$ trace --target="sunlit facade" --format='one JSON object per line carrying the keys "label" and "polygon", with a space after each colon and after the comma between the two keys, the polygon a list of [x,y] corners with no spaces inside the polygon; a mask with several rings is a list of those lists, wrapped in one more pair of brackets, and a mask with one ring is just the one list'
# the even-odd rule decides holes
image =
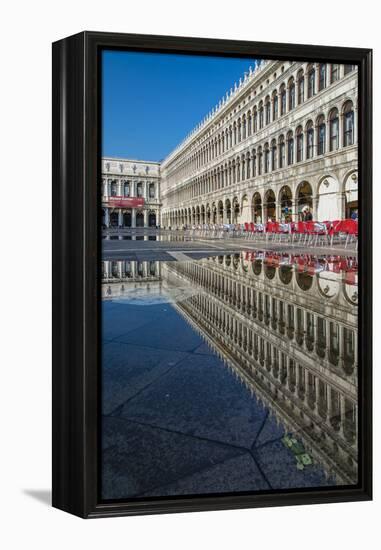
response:
{"label": "sunlit facade", "polygon": [[102,227],[134,228],[139,227],[156,227],[160,222],[160,164],[155,162],[110,158],[102,158]]}
{"label": "sunlit facade", "polygon": [[254,222],[286,219],[298,220],[306,205],[311,210],[313,218],[321,221],[341,219],[349,216],[357,207],[358,171],[357,130],[357,106],[358,100],[357,67],[353,65],[272,61],[265,61],[251,71],[226,95],[212,111],[161,164],[161,221],[163,226],[172,228],[187,225]]}

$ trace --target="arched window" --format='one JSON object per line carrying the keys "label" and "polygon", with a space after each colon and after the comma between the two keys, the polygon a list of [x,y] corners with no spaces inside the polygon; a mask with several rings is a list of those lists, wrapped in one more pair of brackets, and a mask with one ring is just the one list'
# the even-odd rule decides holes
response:
{"label": "arched window", "polygon": [[130,195],[130,183],[131,182],[128,181],[124,182],[124,195],[125,197],[129,197]]}
{"label": "arched window", "polygon": [[309,65],[308,70],[307,68],[308,90],[308,98],[312,98],[315,93],[315,69],[313,65]]}
{"label": "arched window", "polygon": [[357,65],[345,64],[344,67],[344,76],[348,74],[354,70],[356,66]]}
{"label": "arched window", "polygon": [[251,111],[248,112],[247,121],[247,135],[248,137],[251,136],[252,132],[252,118]]}
{"label": "arched window", "polygon": [[288,165],[290,165],[294,163],[294,140],[292,132],[289,132],[287,135],[287,146],[288,152],[287,150],[288,161]]}
{"label": "arched window", "polygon": [[233,127],[233,144],[236,145],[237,143],[237,127],[236,122],[234,122]]}
{"label": "arched window", "polygon": [[264,113],[263,102],[260,102],[259,107],[259,129],[262,129],[264,124]]}
{"label": "arched window", "polygon": [[285,84],[282,84],[280,90],[280,96],[281,106],[280,112],[281,116],[285,114],[286,112],[286,89]]}
{"label": "arched window", "polygon": [[326,64],[322,63],[319,66],[319,91],[321,91],[326,88]]}
{"label": "arched window", "polygon": [[334,151],[338,149],[339,145],[339,122],[338,111],[335,107],[331,112],[329,116],[329,124],[330,146],[330,151]]}
{"label": "arched window", "polygon": [[270,98],[271,97],[267,96],[265,102],[265,122],[267,126],[270,123],[271,119],[271,109]]}
{"label": "arched window", "polygon": [[333,83],[338,80],[339,76],[339,65],[337,64],[332,64],[331,67],[331,83]]}
{"label": "arched window", "polygon": [[242,134],[241,120],[239,117],[237,127],[238,143],[241,142]]}
{"label": "arched window", "polygon": [[265,161],[264,172],[267,173],[269,172],[270,166],[270,154],[269,145],[266,143],[264,147],[265,151]]}
{"label": "arched window", "polygon": [[278,95],[276,90],[275,90],[272,95],[273,107],[273,120],[276,120],[278,116]]}
{"label": "arched window", "polygon": [[244,180],[246,176],[246,172],[245,165],[246,160],[244,155],[242,155],[241,164],[241,179]]}
{"label": "arched window", "polygon": [[291,110],[295,108],[295,83],[294,78],[290,78],[288,86],[289,86],[289,110]]}
{"label": "arched window", "polygon": [[244,114],[242,121],[242,140],[246,139],[246,117]]}
{"label": "arched window", "polygon": [[318,141],[317,146],[317,154],[322,156],[325,152],[326,129],[325,121],[323,115],[322,115],[318,117],[317,122],[317,137]]}
{"label": "arched window", "polygon": [[248,152],[247,151],[246,158],[246,178],[249,179],[250,177],[250,161],[251,161],[250,157],[250,153]]}
{"label": "arched window", "polygon": [[256,151],[257,150],[253,149],[252,154],[252,177],[254,177],[256,176],[257,162]]}
{"label": "arched window", "polygon": [[112,180],[111,183],[111,196],[117,196],[117,184],[116,180]]}
{"label": "arched window", "polygon": [[143,186],[142,182],[138,182],[137,185],[136,189],[137,191],[137,197],[142,197],[143,195]]}
{"label": "arched window", "polygon": [[296,131],[296,162],[301,162],[303,159],[303,131],[301,126],[299,126]]}
{"label": "arched window", "polygon": [[283,168],[285,165],[285,142],[284,137],[282,134],[279,138],[279,168]]}
{"label": "arched window", "polygon": [[311,159],[313,158],[314,138],[314,132],[313,123],[312,121],[308,121],[306,126],[307,140],[307,159]]}
{"label": "arched window", "polygon": [[344,118],[344,147],[349,146],[354,144],[354,119],[353,104],[351,101],[347,101],[344,106],[343,112]]}
{"label": "arched window", "polygon": [[258,122],[257,109],[258,108],[254,107],[253,116],[253,132],[256,133],[258,129]]}
{"label": "arched window", "polygon": [[261,175],[262,173],[262,149],[260,146],[258,149],[258,175]]}
{"label": "arched window", "polygon": [[152,183],[150,183],[149,186],[149,198],[151,199],[155,198],[155,185]]}
{"label": "arched window", "polygon": [[304,74],[303,70],[300,70],[298,73],[297,77],[298,91],[298,103],[299,105],[303,103],[304,99]]}
{"label": "arched window", "polygon": [[271,168],[272,170],[276,170],[277,168],[277,147],[276,142],[274,139],[271,143]]}

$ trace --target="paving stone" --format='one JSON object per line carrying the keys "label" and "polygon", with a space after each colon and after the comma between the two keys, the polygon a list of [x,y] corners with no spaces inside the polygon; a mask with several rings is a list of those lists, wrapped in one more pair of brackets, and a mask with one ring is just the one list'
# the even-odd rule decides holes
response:
{"label": "paving stone", "polygon": [[254,447],[258,447],[271,441],[278,440],[282,438],[285,432],[284,428],[281,424],[277,424],[276,420],[272,416],[268,415],[265,420],[263,425],[254,443]]}
{"label": "paving stone", "polygon": [[[140,327],[130,331],[126,334],[117,338],[118,341],[138,345],[144,345],[165,349],[184,351],[190,351],[201,345],[203,340],[181,316],[176,311],[169,303],[165,305],[156,306],[151,306],[160,308],[160,320],[149,318],[149,312],[145,312],[147,316],[143,331]],[[140,307],[139,318],[144,318],[144,307]]]}
{"label": "paving stone", "polygon": [[143,496],[162,496],[162,497],[174,495],[195,495],[213,493],[219,493],[238,492],[267,490],[271,489],[248,452],[237,457],[230,458],[219,464],[212,466],[183,478],[166,486],[160,487]]}
{"label": "paving stone", "polygon": [[186,353],[129,345],[117,342],[112,342],[104,345],[102,351],[102,414],[108,414],[124,403],[175,365],[185,357]]}
{"label": "paving stone", "polygon": [[254,449],[253,454],[259,464],[262,471],[271,485],[273,489],[285,489],[328,486],[334,484],[332,479],[326,479],[323,469],[318,465],[314,464],[301,471],[296,468],[296,460],[294,454],[288,449],[283,444],[280,440],[261,446],[257,449]]}
{"label": "paving stone", "polygon": [[113,339],[123,335],[131,331],[141,331],[144,326],[151,324],[162,315],[162,305],[158,305],[146,306],[151,309],[148,312],[145,307],[136,306],[127,302],[123,303],[121,300],[115,301],[104,300],[102,303],[102,338],[104,341]]}
{"label": "paving stone", "polygon": [[123,407],[121,414],[125,417],[153,425],[244,447],[250,448],[262,424],[267,412],[241,383],[231,374],[218,357],[205,355],[189,354],[178,366],[161,377]]}
{"label": "paving stone", "polygon": [[102,436],[103,449],[102,456],[102,498],[107,499],[127,499],[141,493],[153,492],[158,486],[166,485],[195,472],[206,468],[234,456],[238,456],[242,452],[234,448],[187,436],[136,424],[117,417],[107,417],[103,419]]}

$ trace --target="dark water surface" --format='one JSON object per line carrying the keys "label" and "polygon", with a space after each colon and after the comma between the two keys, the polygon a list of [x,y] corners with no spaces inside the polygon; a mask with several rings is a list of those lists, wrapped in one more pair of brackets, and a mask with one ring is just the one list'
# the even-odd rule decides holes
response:
{"label": "dark water surface", "polygon": [[102,410],[102,499],[250,491],[356,484],[357,476],[357,268],[355,260],[329,256],[318,259],[308,255],[296,256],[253,252],[187,261],[103,261],[102,305],[103,309]]}

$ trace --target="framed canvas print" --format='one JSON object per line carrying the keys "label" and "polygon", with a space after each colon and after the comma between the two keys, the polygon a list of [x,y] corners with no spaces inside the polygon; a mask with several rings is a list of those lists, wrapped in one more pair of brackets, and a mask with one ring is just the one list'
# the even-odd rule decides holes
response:
{"label": "framed canvas print", "polygon": [[86,32],[53,43],[53,506],[82,517],[92,517],[363,500],[372,499],[371,429],[371,230],[372,126],[371,51],[366,49]]}

